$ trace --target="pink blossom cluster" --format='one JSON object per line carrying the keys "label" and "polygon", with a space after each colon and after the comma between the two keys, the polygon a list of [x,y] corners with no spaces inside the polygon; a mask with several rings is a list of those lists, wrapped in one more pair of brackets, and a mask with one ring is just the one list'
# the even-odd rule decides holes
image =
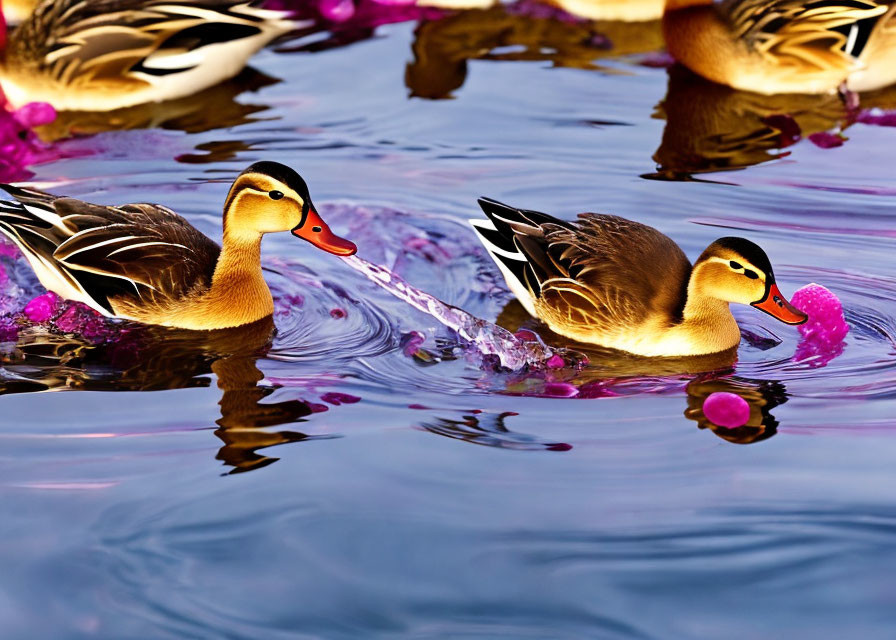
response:
{"label": "pink blossom cluster", "polygon": [[330,24],[370,27],[399,22],[440,17],[444,12],[436,9],[416,6],[418,0],[269,0],[264,4],[267,8],[294,12],[299,16],[319,19]]}
{"label": "pink blossom cluster", "polygon": [[30,178],[33,174],[27,170],[27,166],[48,161],[56,157],[51,148],[40,141],[32,129],[52,122],[57,117],[53,107],[46,103],[29,103],[14,111],[8,111],[0,93],[0,182],[14,182]]}
{"label": "pink blossom cluster", "polygon": [[7,269],[14,270],[19,253],[16,248],[0,239],[0,258],[7,258],[0,262],[0,343],[16,340],[20,328],[28,324],[45,326],[55,331],[78,335],[96,343],[105,341],[117,334],[117,329],[102,316],[82,303],[66,301],[54,293],[46,292],[36,296],[26,303],[28,296],[11,278]]}
{"label": "pink blossom cluster", "polygon": [[795,292],[791,300],[793,305],[809,315],[808,321],[798,327],[800,332],[805,339],[834,346],[839,345],[848,333],[849,329],[844,317],[842,305],[836,295],[824,287],[814,283],[805,286]]}

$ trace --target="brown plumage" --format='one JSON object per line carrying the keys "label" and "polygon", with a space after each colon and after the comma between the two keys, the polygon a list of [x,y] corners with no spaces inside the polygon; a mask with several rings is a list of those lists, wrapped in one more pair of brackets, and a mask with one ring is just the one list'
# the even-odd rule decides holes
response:
{"label": "brown plumage", "polygon": [[34,11],[12,34],[0,60],[0,83],[9,100],[15,105],[30,101],[47,101],[60,110],[104,111],[149,102],[172,99],[192,94],[236,75],[245,65],[249,57],[276,37],[290,30],[292,25],[281,13],[262,9],[243,0],[43,0]]}
{"label": "brown plumage", "polygon": [[843,85],[854,91],[875,90],[896,82],[896,7],[891,0],[817,0],[808,3],[795,0],[728,0],[715,4],[710,0],[669,0],[664,18],[664,32],[670,53],[695,72],[711,80],[740,89],[763,93],[820,93],[833,92]]}
{"label": "brown plumage", "polygon": [[684,253],[671,239],[649,226],[615,216],[589,213],[580,215],[576,222],[566,222],[538,212],[517,209],[483,197],[479,202],[489,220],[471,220],[472,225],[504,275],[510,288],[530,314],[543,320],[554,332],[581,341],[645,356],[690,356],[724,351],[737,345],[741,335],[728,307],[729,301],[750,304],[790,324],[803,323],[807,317],[784,300],[777,288],[770,262],[763,250],[743,238],[721,238],[706,249],[693,268]]}
{"label": "brown plumage", "polygon": [[219,246],[170,209],[156,204],[132,204],[115,207],[92,204],[31,189],[0,185],[16,202],[0,202],[0,232],[10,238],[25,255],[44,286],[65,298],[83,302],[103,314],[153,324],[191,329],[214,329],[244,325],[272,314],[274,302],[262,275],[260,259],[261,239],[264,233],[288,230],[327,251],[345,256],[355,251],[354,245],[334,235],[314,210],[305,182],[293,170],[274,162],[260,162],[248,167],[233,184],[225,204],[223,247]]}

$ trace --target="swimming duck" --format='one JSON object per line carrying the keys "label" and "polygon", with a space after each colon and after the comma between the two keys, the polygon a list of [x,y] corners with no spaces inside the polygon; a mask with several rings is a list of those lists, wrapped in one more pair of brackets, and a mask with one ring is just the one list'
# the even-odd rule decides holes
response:
{"label": "swimming duck", "polygon": [[488,198],[478,200],[488,219],[476,219],[469,221],[501,271],[513,293],[529,313],[545,322],[552,331],[584,343],[591,343],[643,356],[686,356],[718,353],[738,346],[740,330],[728,306],[732,302],[751,305],[788,324],[802,324],[808,317],[789,303],[778,288],[769,259],[761,248],[744,238],[727,237],[714,241],[692,266],[681,249],[671,239],[651,227],[616,216],[589,213],[581,214],[577,222],[566,222],[542,213],[517,209]]}
{"label": "swimming duck", "polygon": [[782,93],[834,93],[838,88],[861,92],[882,88],[896,82],[896,5],[889,0],[822,0],[808,3],[794,0],[728,0],[715,4],[710,0],[668,0],[663,22],[668,51],[681,63],[708,79],[739,89],[767,94]]}
{"label": "swimming duck", "polygon": [[101,2],[78,0],[43,0],[13,33],[2,50],[5,28],[0,28],[0,87],[14,107],[33,101],[49,102],[59,110],[104,111],[150,102],[156,102],[190,95],[235,76],[246,64],[250,56],[277,37],[291,30],[294,25],[282,13],[262,9],[244,0],[108,0]]}
{"label": "swimming duck", "polygon": [[0,232],[10,238],[26,257],[43,286],[69,300],[80,301],[105,316],[123,318],[150,324],[197,330],[220,329],[248,324],[273,314],[273,298],[261,272],[260,244],[264,233],[287,231],[332,254],[347,256],[357,251],[354,244],[333,234],[313,206],[306,183],[293,169],[275,162],[257,162],[246,169],[234,182],[224,204],[222,247],[212,241],[171,210],[157,204],[131,204],[115,207],[87,203],[76,199],[51,195],[40,191],[0,184],[0,188],[15,198],[16,202],[0,201]]}

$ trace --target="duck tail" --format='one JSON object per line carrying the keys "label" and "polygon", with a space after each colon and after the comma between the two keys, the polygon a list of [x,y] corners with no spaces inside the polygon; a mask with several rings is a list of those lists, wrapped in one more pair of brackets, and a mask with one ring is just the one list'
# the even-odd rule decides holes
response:
{"label": "duck tail", "polygon": [[518,219],[519,211],[501,203],[487,198],[480,198],[479,203],[489,219],[470,219],[469,222],[483,245],[500,270],[509,288],[530,315],[536,316],[534,301],[540,293],[540,287],[527,257],[521,250],[516,240],[515,222],[523,223],[522,219]]}

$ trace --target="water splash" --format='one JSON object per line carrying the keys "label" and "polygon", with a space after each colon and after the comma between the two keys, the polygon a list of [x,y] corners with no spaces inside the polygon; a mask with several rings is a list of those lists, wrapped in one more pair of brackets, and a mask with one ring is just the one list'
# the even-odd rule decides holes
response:
{"label": "water splash", "polygon": [[463,311],[415,288],[386,268],[373,264],[355,255],[341,258],[345,263],[408,304],[434,317],[473,345],[485,356],[496,356],[502,366],[514,370],[518,370],[527,367],[540,368],[550,361],[555,354],[553,350],[538,341],[528,342],[521,340],[505,329]]}

